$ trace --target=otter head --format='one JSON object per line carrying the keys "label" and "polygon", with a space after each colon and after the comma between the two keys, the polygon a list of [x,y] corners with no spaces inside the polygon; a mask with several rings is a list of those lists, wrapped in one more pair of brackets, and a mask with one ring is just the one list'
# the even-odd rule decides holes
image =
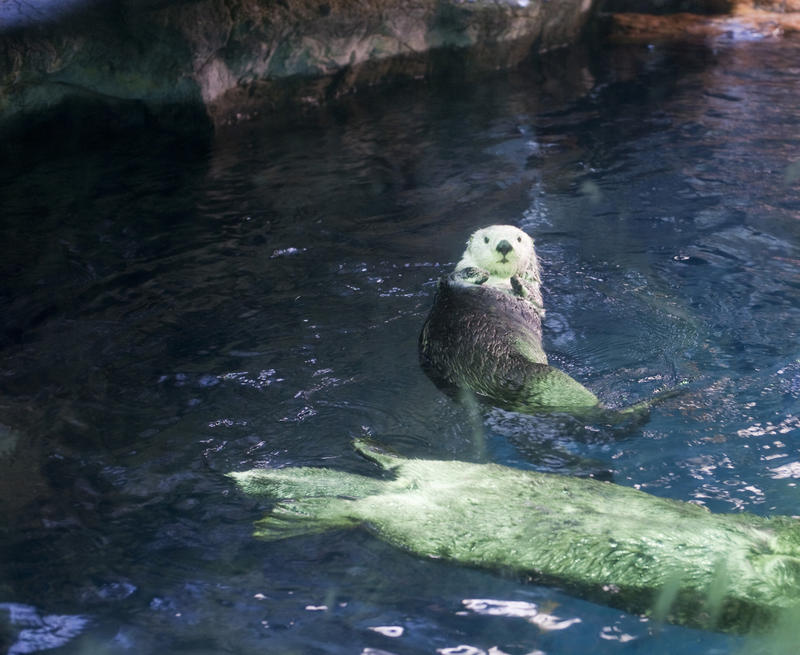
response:
{"label": "otter head", "polygon": [[490,276],[507,280],[513,276],[520,276],[527,272],[533,279],[538,279],[538,262],[535,252],[533,239],[520,229],[509,225],[493,225],[478,230],[472,234],[467,243],[467,248],[457,268],[462,268],[462,264],[475,266],[488,272]]}

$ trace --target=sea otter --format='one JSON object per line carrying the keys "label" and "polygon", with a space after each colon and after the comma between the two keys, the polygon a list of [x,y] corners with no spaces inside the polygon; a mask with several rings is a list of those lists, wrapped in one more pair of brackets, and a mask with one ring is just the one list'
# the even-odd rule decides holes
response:
{"label": "sea otter", "polygon": [[229,474],[244,492],[279,501],[267,516],[256,523],[255,535],[268,540],[361,526],[393,545],[419,556],[519,575],[536,583],[555,585],[584,598],[661,620],[706,629],[741,632],[770,627],[785,611],[800,616],[800,522],[790,517],[766,518],[746,513],[717,514],[695,504],[657,497],[629,487],[490,464],[401,458],[360,440],[355,447],[392,476],[370,477],[323,468],[257,469]]}
{"label": "sea otter", "polygon": [[542,411],[576,411],[602,409],[598,398],[588,389],[559,369],[550,366],[542,346],[542,318],[545,313],[542,302],[540,269],[532,238],[520,229],[506,225],[493,225],[474,232],[468,241],[466,250],[452,273],[439,280],[433,305],[419,336],[419,353],[422,367],[435,383],[444,388],[467,389],[503,408],[534,413]]}

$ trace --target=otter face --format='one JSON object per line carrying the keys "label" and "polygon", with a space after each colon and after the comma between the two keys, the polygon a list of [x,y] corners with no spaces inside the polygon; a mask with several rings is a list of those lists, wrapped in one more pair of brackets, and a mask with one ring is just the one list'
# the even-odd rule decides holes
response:
{"label": "otter face", "polygon": [[464,255],[464,259],[468,259],[476,266],[487,271],[493,277],[508,279],[516,275],[520,275],[527,270],[538,270],[538,264],[535,253],[533,239],[521,230],[513,226],[505,225],[494,225],[479,230],[472,234],[467,244],[467,249]]}

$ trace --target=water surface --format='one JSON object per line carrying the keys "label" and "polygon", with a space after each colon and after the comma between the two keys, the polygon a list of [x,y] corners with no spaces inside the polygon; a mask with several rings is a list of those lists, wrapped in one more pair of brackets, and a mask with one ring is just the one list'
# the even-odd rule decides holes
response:
{"label": "water surface", "polygon": [[[570,474],[609,470],[617,482],[727,512],[796,514],[800,468],[800,297],[800,41],[722,43],[714,49],[622,48],[596,53],[560,53],[545,65],[475,80],[367,93],[287,123],[246,123],[192,144],[150,133],[88,149],[71,146],[1,174],[0,287],[0,617],[9,616],[14,627],[0,627],[0,644],[19,654],[59,646],[58,653],[510,653],[735,653],[770,648],[768,638],[746,639],[653,624],[523,581],[411,557],[360,531],[335,532],[274,543],[255,542],[250,527],[268,505],[239,496],[221,473],[256,466],[319,465],[369,474],[374,468],[351,451],[352,438],[367,434],[407,455],[489,461]],[[645,426],[626,434],[556,416],[532,417],[460,405],[438,391],[419,369],[415,344],[438,278],[456,262],[472,229],[495,222],[516,224],[533,234],[545,269],[545,347],[552,360],[615,406],[643,398],[665,385],[688,380],[686,394],[659,407]]]}

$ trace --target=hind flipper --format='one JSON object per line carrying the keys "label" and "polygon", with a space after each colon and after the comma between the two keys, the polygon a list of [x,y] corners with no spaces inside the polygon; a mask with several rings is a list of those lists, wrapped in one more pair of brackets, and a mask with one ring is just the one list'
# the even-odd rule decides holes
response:
{"label": "hind flipper", "polygon": [[379,464],[383,469],[391,471],[396,469],[404,463],[406,459],[390,452],[383,446],[369,439],[359,438],[353,441],[354,448],[365,457]]}
{"label": "hind flipper", "polygon": [[228,474],[237,484],[242,491],[250,495],[273,498],[279,501],[265,517],[255,523],[254,535],[263,539],[274,540],[322,532],[327,530],[354,527],[358,522],[350,516],[351,507],[357,500],[373,494],[379,493],[385,482],[364,476],[323,468],[299,467],[280,469],[256,469]]}
{"label": "hind flipper", "polygon": [[240,489],[248,495],[272,497],[278,499],[294,499],[321,496],[341,496],[358,498],[377,493],[383,482],[368,477],[329,469],[306,467],[279,469],[253,469],[248,471],[228,473],[227,476],[235,480]]}
{"label": "hind flipper", "polygon": [[320,533],[329,530],[350,528],[358,526],[358,521],[348,516],[348,507],[353,501],[341,498],[329,497],[320,497],[316,498],[307,498],[292,502],[283,502],[278,504],[263,518],[255,522],[254,536],[267,540],[275,540]]}

